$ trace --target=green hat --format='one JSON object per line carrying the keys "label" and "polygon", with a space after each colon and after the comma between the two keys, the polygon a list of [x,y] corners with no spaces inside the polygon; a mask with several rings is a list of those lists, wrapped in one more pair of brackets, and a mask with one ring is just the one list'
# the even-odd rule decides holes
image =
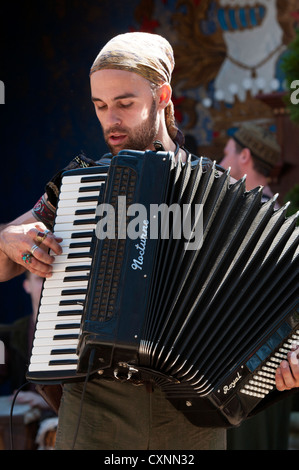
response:
{"label": "green hat", "polygon": [[236,142],[240,144],[241,146],[249,149],[253,157],[257,159],[265,168],[272,170],[276,166],[280,159],[281,150],[272,132],[260,126],[250,123],[246,123],[239,128],[233,136]]}

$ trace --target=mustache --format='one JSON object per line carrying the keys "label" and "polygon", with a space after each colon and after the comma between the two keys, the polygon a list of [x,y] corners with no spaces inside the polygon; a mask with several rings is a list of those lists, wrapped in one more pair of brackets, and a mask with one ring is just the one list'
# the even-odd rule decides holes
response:
{"label": "mustache", "polygon": [[112,127],[106,130],[104,130],[104,135],[107,136],[111,135],[112,134],[126,134],[129,132],[124,127],[114,126],[116,127]]}

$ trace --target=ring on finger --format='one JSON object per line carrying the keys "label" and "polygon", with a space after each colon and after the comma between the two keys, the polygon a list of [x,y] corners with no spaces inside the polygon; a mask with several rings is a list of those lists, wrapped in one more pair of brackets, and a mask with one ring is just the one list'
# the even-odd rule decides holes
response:
{"label": "ring on finger", "polygon": [[37,245],[33,245],[30,251],[31,255],[34,256],[34,254],[35,250],[39,247]]}
{"label": "ring on finger", "polygon": [[38,242],[42,243],[45,239],[50,231],[48,229],[43,232],[39,231],[38,232],[36,238]]}
{"label": "ring on finger", "polygon": [[33,255],[30,253],[23,253],[22,255],[22,259],[25,263],[26,264],[30,264],[32,260]]}

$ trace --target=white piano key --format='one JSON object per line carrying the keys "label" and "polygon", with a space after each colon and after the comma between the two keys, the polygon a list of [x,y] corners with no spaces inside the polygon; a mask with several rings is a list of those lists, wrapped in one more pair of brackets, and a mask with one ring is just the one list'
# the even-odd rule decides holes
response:
{"label": "white piano key", "polygon": [[[83,295],[83,291],[77,294],[74,293],[75,290],[81,289],[80,285],[75,287],[71,287],[64,285],[63,286],[57,287],[53,287],[49,286],[49,288],[45,290],[45,288],[42,293],[42,299],[44,296],[61,297],[62,299],[67,297],[74,296],[74,300],[75,299],[77,295]],[[83,287],[82,287],[83,290],[85,288]]]}
{"label": "white piano key", "polygon": [[53,339],[53,335],[51,336],[44,336],[40,335],[36,337],[35,338],[33,343],[34,347],[43,346],[48,346],[49,348],[53,345],[57,346],[58,347],[77,347],[78,343],[78,340],[73,338],[63,339]]}
{"label": "white piano key", "polygon": [[80,327],[69,330],[57,330],[51,329],[49,324],[49,328],[46,328],[42,329],[42,327],[38,328],[39,323],[38,321],[37,328],[35,331],[35,338],[52,338],[53,341],[56,341],[54,338],[57,336],[57,340],[58,342],[60,340],[59,337],[70,335],[75,336],[73,335],[78,335],[80,331]]}
{"label": "white piano key", "polygon": [[48,353],[49,354],[40,354],[38,353],[34,355],[31,362],[32,364],[45,363],[55,360],[59,360],[63,361],[68,360],[72,360],[77,361],[79,357],[75,354],[62,354],[52,355]]}
{"label": "white piano key", "polygon": [[74,188],[85,188],[83,189],[89,188],[93,188],[98,186],[100,187],[103,183],[99,181],[95,181],[85,182],[83,183],[79,182],[79,184],[75,185],[70,182],[65,183],[65,182],[62,181],[61,188],[61,190],[63,193],[71,191],[74,191]]}
{"label": "white piano key", "polygon": [[89,197],[98,197],[99,195],[99,191],[80,192],[81,191],[67,191],[69,192],[65,192],[61,193],[59,197],[61,201],[69,199],[70,200],[74,201],[80,198],[88,196]]}
{"label": "white piano key", "polygon": [[[68,301],[76,301],[80,306],[80,302],[84,302],[86,296],[84,295],[75,295],[73,296],[68,296],[66,299],[66,296],[61,296],[53,297],[43,296],[41,299],[41,305],[54,303],[59,306],[59,302],[67,300]],[[58,299],[58,303],[57,301]]]}
{"label": "white piano key", "polygon": [[[77,240],[77,238],[72,236],[74,232],[74,230],[70,231],[65,230],[63,231],[56,230],[55,233],[56,236],[64,239],[62,240]],[[80,230],[75,232],[80,234],[83,232],[89,233],[87,234],[89,235],[81,239],[84,240],[89,240],[91,241],[93,236],[94,230],[95,229],[90,229],[92,230]]]}
{"label": "white piano key", "polygon": [[73,322],[74,323],[79,320],[81,320],[82,312],[83,311],[78,311],[78,314],[74,314],[70,315],[67,314],[63,315],[57,315],[57,310],[54,312],[46,312],[40,313],[39,318],[39,322],[58,321],[63,320],[64,318]]}
{"label": "white piano key", "polygon": [[97,224],[93,223],[89,224],[75,225],[72,223],[61,223],[55,224],[54,229],[54,233],[59,232],[67,231],[70,232],[80,232],[90,230],[94,230]]}
{"label": "white piano key", "polygon": [[[93,204],[92,207],[96,208],[97,204],[97,201],[93,201],[80,199],[80,201],[75,201],[75,205],[73,200],[69,199],[65,199],[58,202],[57,209],[69,208],[70,210],[74,210],[91,207],[92,202],[94,202],[94,206]],[[89,194],[85,195],[88,196],[88,195]]]}
{"label": "white piano key", "polygon": [[47,363],[42,363],[34,364],[30,363],[29,368],[29,372],[36,372],[45,371],[43,372],[52,371],[58,371],[56,372],[63,371],[73,370],[75,371],[77,367],[77,364],[59,365],[55,365],[51,366]]}
{"label": "white piano key", "polygon": [[[68,262],[67,264],[66,259],[63,263],[59,260],[55,260],[54,264],[52,266],[52,273],[60,272],[64,272],[68,274],[81,272],[79,269],[82,267],[91,266],[91,262],[92,262],[91,258],[87,257],[89,258],[84,258],[84,260],[81,260],[81,262],[76,259],[72,260],[72,263]],[[66,271],[67,268],[73,269],[73,271],[70,270]]]}
{"label": "white piano key", "polygon": [[53,255],[55,259],[55,262],[61,262],[62,258],[62,256],[66,256],[70,258],[71,260],[72,256],[74,259],[74,254],[82,253],[84,256],[88,255],[92,256],[92,254],[91,247],[83,247],[85,246],[80,247],[76,247],[62,246],[62,254],[58,256],[51,249],[50,253],[52,257]]}
{"label": "white piano key", "polygon": [[71,350],[75,352],[77,351],[77,347],[75,343],[73,345],[63,346],[65,347],[58,346],[54,344],[50,345],[48,345],[34,346],[34,352],[38,355],[47,355],[52,354],[56,355],[61,351],[69,351]]}
{"label": "white piano key", "polygon": [[[63,264],[64,268],[69,265],[71,266],[73,264],[77,265],[79,264],[83,266],[89,264],[89,261],[91,264],[91,257],[89,256],[73,258],[70,258],[67,253],[66,255],[61,255],[60,257],[56,257],[52,265],[52,269],[54,270],[54,266]],[[60,269],[60,271],[62,267],[61,265]]]}
{"label": "white piano key", "polygon": [[[36,331],[40,329],[41,330],[51,329],[54,334],[61,334],[59,333],[64,334],[64,329],[57,328],[65,326],[68,331],[72,333],[72,331],[76,329],[80,329],[80,322],[78,322],[78,318],[75,322],[69,319],[58,319],[55,321],[43,321],[43,320],[42,316],[36,326]],[[72,325],[76,325],[76,328],[71,327]],[[68,326],[69,328],[66,327]]]}
{"label": "white piano key", "polygon": [[73,253],[90,253],[90,247],[76,247],[62,246],[62,255]]}
{"label": "white piano key", "polygon": [[64,224],[65,223],[71,223],[73,224],[75,220],[78,221],[78,220],[91,219],[95,218],[95,215],[93,214],[77,214],[75,215],[72,214],[68,215],[64,215],[60,217],[57,217],[55,221],[55,227],[60,223]]}
{"label": "white piano key", "polygon": [[[63,285],[63,289],[74,288],[87,288],[88,282],[88,280],[84,281],[83,280],[81,281],[75,281],[65,282]],[[61,288],[61,279],[56,280],[51,278],[51,281],[53,282],[48,281],[46,286],[45,293],[47,289]]]}
{"label": "white piano key", "polygon": [[59,302],[51,304],[46,304],[40,305],[39,312],[40,313],[48,313],[61,311],[76,310],[84,312],[83,311],[83,305],[80,305],[82,304],[67,306],[69,305],[59,305]]}
{"label": "white piano key", "polygon": [[[82,181],[82,176],[84,175],[73,175],[71,176],[66,176],[62,178],[62,186],[73,185],[75,185],[80,186],[80,185],[84,184],[84,186],[89,184],[93,184],[93,185],[102,183],[102,181],[98,182],[93,181],[91,182],[85,180],[84,183]],[[108,174],[105,172],[98,176],[100,177]]]}
{"label": "white piano key", "polygon": [[90,270],[80,270],[82,271],[74,272],[64,272],[66,271],[61,272],[61,271],[53,273],[51,277],[46,279],[44,283],[44,286],[50,285],[50,283],[55,282],[60,282],[60,285],[64,285],[64,281],[67,286],[68,284],[67,280],[68,278],[72,278],[75,276],[84,277],[88,278],[90,273]]}
{"label": "white piano key", "polygon": [[[90,235],[82,238],[68,238],[65,236],[60,244],[61,247],[68,246],[69,246],[75,243],[91,243],[92,239],[93,232],[90,232]],[[65,235],[68,235],[66,234],[68,233],[64,232]],[[82,233],[82,232],[83,231],[79,232]],[[60,255],[55,255],[58,256]]]}
{"label": "white piano key", "polygon": [[88,206],[86,205],[82,208],[77,205],[74,206],[73,202],[72,204],[68,205],[58,205],[56,212],[56,217],[63,218],[61,217],[73,215],[73,217],[78,217],[78,215],[83,215],[77,212],[81,209],[85,211],[90,211],[90,214],[85,214],[85,216],[88,215],[90,216],[95,215],[96,208],[95,207],[90,205],[90,202]]}

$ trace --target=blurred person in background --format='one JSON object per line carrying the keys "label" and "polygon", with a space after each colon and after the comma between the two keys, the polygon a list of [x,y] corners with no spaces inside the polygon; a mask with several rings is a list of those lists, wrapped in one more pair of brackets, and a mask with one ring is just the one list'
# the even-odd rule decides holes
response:
{"label": "blurred person in background", "polygon": [[[224,156],[220,163],[225,169],[231,167],[231,176],[237,180],[246,175],[246,189],[250,190],[258,186],[263,186],[263,201],[269,200],[273,195],[269,185],[271,173],[280,160],[281,151],[273,133],[262,127],[251,123],[246,123],[239,128],[232,137],[228,140],[224,149]],[[240,428],[229,429],[227,435],[227,448],[233,450],[284,450],[288,448],[289,426],[293,398],[288,398],[274,405],[252,418],[241,424]],[[274,208],[279,209],[277,201]]]}
{"label": "blurred person in background", "polygon": [[231,176],[237,180],[246,175],[246,189],[250,190],[258,186],[263,186],[263,200],[267,200],[274,196],[269,185],[271,174],[273,170],[280,160],[281,149],[277,142],[273,133],[262,127],[251,123],[247,123],[242,125],[228,141],[224,149],[224,156],[220,163],[225,169],[231,167]]}
{"label": "blurred person in background", "polygon": [[[12,393],[11,400],[18,389],[26,384],[26,375],[31,352],[32,345],[41,292],[43,283],[43,278],[27,270],[23,283],[23,287],[26,293],[30,295],[32,307],[32,314],[21,317],[10,326],[8,333],[6,328],[5,336],[2,339],[5,345],[5,364],[0,365],[0,380],[9,382]],[[38,442],[39,448],[45,449],[50,447],[45,445],[46,434],[51,435],[56,432],[57,422],[57,417],[41,395],[35,390],[35,386],[27,383],[17,395],[15,404],[30,405],[30,416],[26,416],[29,422],[34,436],[38,431]]]}

